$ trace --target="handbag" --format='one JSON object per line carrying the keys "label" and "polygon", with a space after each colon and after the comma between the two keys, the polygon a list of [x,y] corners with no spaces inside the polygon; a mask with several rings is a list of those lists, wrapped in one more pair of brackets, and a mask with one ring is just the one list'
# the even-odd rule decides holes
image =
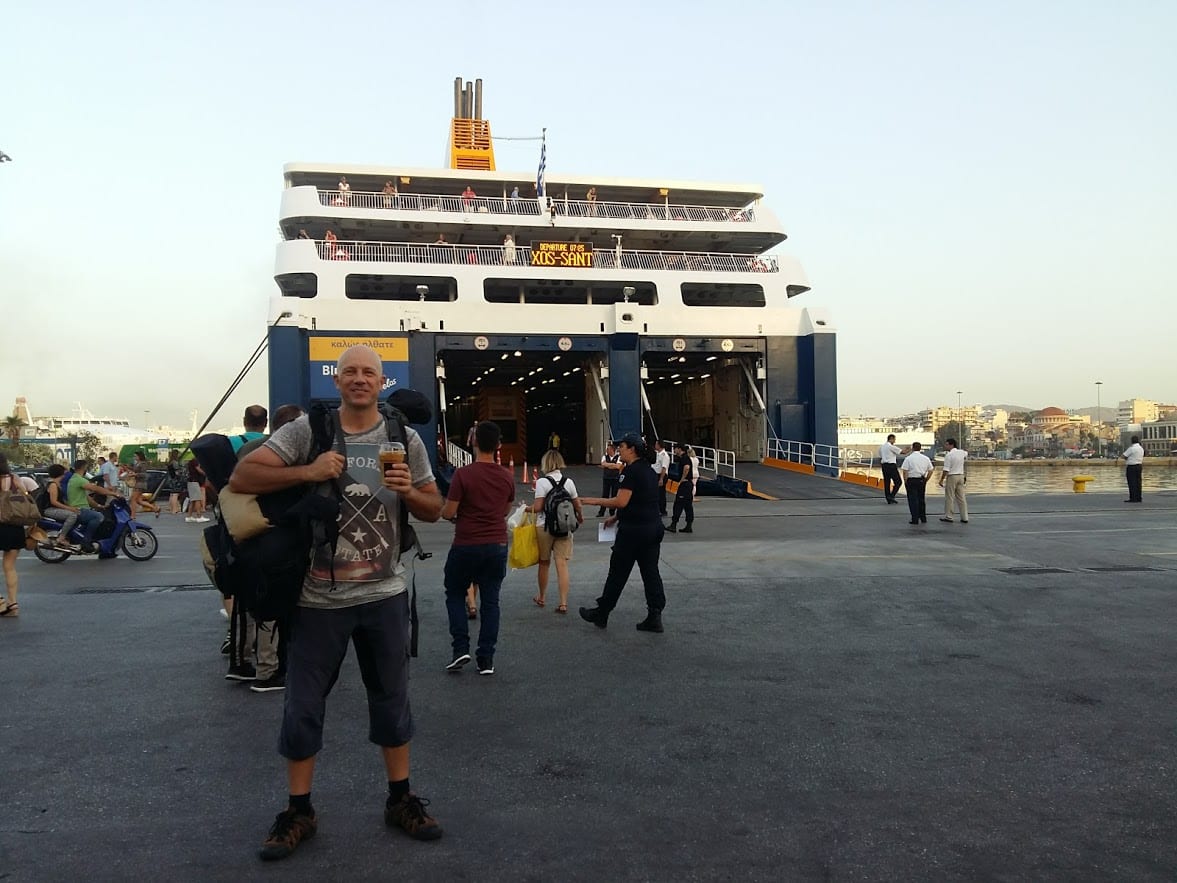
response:
{"label": "handbag", "polygon": [[10,487],[7,491],[0,492],[0,524],[15,526],[26,526],[34,524],[40,519],[41,515],[35,500],[17,484],[14,476],[8,475]]}
{"label": "handbag", "polygon": [[538,540],[535,520],[535,513],[530,512],[525,515],[522,524],[512,529],[512,543],[509,551],[508,564],[513,569],[524,569],[538,564],[539,558]]}

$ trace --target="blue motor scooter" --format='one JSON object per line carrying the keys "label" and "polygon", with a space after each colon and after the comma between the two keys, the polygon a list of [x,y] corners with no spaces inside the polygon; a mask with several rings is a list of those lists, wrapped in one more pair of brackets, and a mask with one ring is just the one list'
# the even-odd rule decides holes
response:
{"label": "blue motor scooter", "polygon": [[[80,524],[74,527],[67,538],[59,538],[62,523],[56,520],[42,517],[37,524],[48,533],[51,540],[58,540],[58,545],[51,545],[47,542],[39,543],[34,550],[36,557],[46,563],[54,564],[63,562],[73,555],[96,555],[100,558],[115,558],[119,549],[133,561],[148,561],[158,552],[158,541],[153,529],[131,517],[128,501],[120,497],[113,497],[109,502],[105,519],[98,531],[90,548],[79,551],[75,548],[82,545],[83,536]],[[62,539],[75,546],[65,545]]]}

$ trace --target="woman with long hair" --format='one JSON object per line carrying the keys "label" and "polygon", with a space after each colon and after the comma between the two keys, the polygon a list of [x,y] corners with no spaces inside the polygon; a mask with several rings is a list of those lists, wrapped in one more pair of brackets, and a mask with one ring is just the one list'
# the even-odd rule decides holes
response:
{"label": "woman with long hair", "polygon": [[[18,585],[18,577],[16,565],[20,550],[25,547],[26,533],[24,526],[1,524],[0,529],[0,546],[6,590],[6,597],[0,600],[0,616],[19,617],[19,605],[17,601]],[[0,492],[9,492],[15,489],[24,490],[24,486],[16,475],[11,472],[7,458],[0,454]]]}
{"label": "woman with long hair", "polygon": [[613,546],[608,574],[602,594],[593,608],[580,607],[580,617],[602,629],[607,627],[608,618],[618,601],[635,563],[639,568],[643,583],[647,606],[647,617],[636,625],[638,630],[661,633],[663,629],[661,615],[665,605],[665,593],[658,565],[661,544],[665,530],[658,509],[659,498],[657,473],[653,470],[654,453],[639,435],[630,432],[620,441],[618,449],[623,467],[618,478],[618,490],[612,498],[581,498],[582,505],[596,505],[618,510],[617,514],[607,519],[605,525],[618,524],[617,536]]}
{"label": "woman with long hair", "polygon": [[563,488],[571,495],[578,522],[583,524],[582,504],[577,495],[577,491],[571,478],[564,478],[562,472],[566,464],[558,450],[550,449],[542,457],[540,467],[543,473],[535,485],[535,500],[531,511],[538,513],[536,526],[539,551],[539,558],[537,574],[538,594],[532,601],[539,607],[545,606],[551,560],[555,560],[560,603],[555,612],[566,615],[570,584],[569,565],[573,550],[573,534],[557,537],[546,530],[544,508],[546,496],[563,480]]}

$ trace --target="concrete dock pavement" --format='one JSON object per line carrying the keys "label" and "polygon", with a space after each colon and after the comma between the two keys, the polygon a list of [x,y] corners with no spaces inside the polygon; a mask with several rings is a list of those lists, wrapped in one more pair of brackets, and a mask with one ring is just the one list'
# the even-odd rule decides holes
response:
{"label": "concrete dock pavement", "polygon": [[[414,789],[430,800],[447,833],[438,843],[417,843],[382,827],[384,780],[376,749],[368,743],[364,692],[351,656],[332,695],[314,792],[320,832],[287,861],[264,867],[254,853],[285,798],[283,767],[275,749],[282,694],[257,694],[225,680],[217,595],[204,585],[194,542],[201,526],[160,518],[161,554],[151,562],[73,560],[53,567],[21,555],[21,619],[0,622],[0,875],[9,880],[238,879],[573,880],[872,880],[897,879],[1172,880],[1177,870],[1177,785],[1171,763],[1177,728],[1176,643],[1177,493],[1150,494],[1142,506],[1125,507],[1119,494],[970,496],[971,523],[908,526],[906,507],[886,506],[880,496],[767,502],[700,497],[694,535],[667,535],[661,557],[668,598],[663,636],[633,630],[644,611],[636,573],[606,631],[531,604],[536,571],[511,572],[504,585],[502,630],[494,678],[445,674],[449,650],[440,585],[451,525],[419,528],[434,558],[417,566],[422,655],[413,661]],[[608,556],[591,519],[576,541],[570,606],[592,603],[603,583]]]}

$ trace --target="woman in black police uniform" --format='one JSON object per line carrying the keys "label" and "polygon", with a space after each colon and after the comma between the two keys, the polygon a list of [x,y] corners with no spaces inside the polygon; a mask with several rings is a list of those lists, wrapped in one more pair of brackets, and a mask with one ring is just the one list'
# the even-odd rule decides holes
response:
{"label": "woman in black police uniform", "polygon": [[637,624],[637,630],[662,633],[661,613],[665,605],[665,594],[658,566],[660,546],[665,530],[659,512],[658,476],[652,467],[653,453],[639,435],[630,433],[620,440],[619,447],[620,460],[624,465],[618,477],[619,488],[612,498],[581,498],[582,505],[596,505],[618,510],[616,515],[606,520],[604,524],[618,523],[618,533],[612,549],[609,571],[602,594],[594,608],[580,608],[580,617],[600,628],[606,628],[609,614],[615,607],[635,563],[639,568],[643,581],[648,611],[646,619]]}

